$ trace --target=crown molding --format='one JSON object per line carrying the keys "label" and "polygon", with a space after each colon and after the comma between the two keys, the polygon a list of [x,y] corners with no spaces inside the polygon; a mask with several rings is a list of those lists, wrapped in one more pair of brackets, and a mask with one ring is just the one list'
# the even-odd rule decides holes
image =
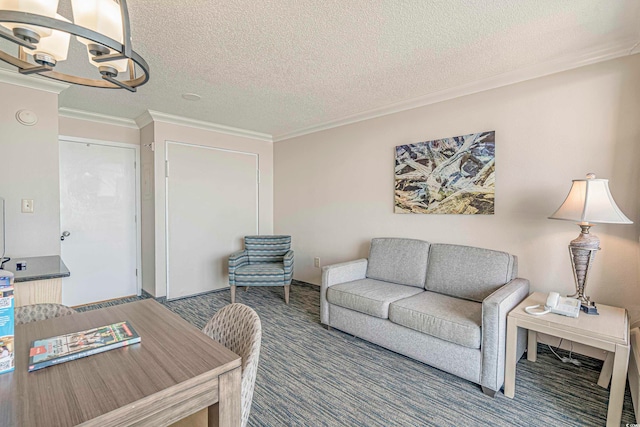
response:
{"label": "crown molding", "polygon": [[141,115],[139,116],[135,119],[135,122],[140,129],[141,129],[150,124],[153,123],[154,120],[148,110]]}
{"label": "crown molding", "polygon": [[38,90],[45,91],[51,93],[59,94],[71,85],[58,82],[51,79],[47,79],[35,76],[27,76],[23,75],[18,72],[0,68],[0,82]]}
{"label": "crown molding", "polygon": [[283,134],[273,136],[273,141],[277,142],[313,133],[417,108],[517,83],[613,59],[638,53],[640,49],[638,39],[628,39],[587,51],[579,52],[553,60],[472,82],[389,105],[355,114],[336,120],[329,121]]}
{"label": "crown molding", "polygon": [[58,109],[58,111],[60,116],[75,119],[89,121],[135,129],[139,129],[139,128],[135,120],[96,113],[62,107]]}
{"label": "crown molding", "polygon": [[241,129],[209,122],[169,114],[151,110],[149,110],[136,119],[136,122],[140,128],[154,121],[190,127],[236,136],[260,140],[266,142],[273,142],[272,135],[248,130]]}

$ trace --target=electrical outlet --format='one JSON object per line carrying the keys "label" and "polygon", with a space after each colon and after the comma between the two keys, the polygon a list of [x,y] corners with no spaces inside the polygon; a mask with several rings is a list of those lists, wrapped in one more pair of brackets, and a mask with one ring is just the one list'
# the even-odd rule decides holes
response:
{"label": "electrical outlet", "polygon": [[34,213],[34,204],[33,199],[22,199],[21,212],[24,213]]}
{"label": "electrical outlet", "polygon": [[315,257],[314,260],[314,267],[319,268],[320,268],[320,259],[319,257]]}

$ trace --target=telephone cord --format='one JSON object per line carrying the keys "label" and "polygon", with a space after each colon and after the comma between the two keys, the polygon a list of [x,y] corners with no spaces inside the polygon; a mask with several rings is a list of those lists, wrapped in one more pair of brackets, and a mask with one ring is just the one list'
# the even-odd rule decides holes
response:
{"label": "telephone cord", "polygon": [[[579,360],[572,358],[572,352],[573,342],[571,342],[570,345],[569,356],[567,357],[562,357],[557,354],[552,347],[548,344],[547,345],[550,350],[561,362],[566,363],[571,363],[575,365],[576,366],[581,366],[581,362]],[[560,347],[564,339],[561,339],[556,350],[560,349]]]}

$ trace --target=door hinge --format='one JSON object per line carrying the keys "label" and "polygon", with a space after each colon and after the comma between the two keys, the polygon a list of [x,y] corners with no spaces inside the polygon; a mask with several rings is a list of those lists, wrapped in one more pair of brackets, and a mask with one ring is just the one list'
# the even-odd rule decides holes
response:
{"label": "door hinge", "polygon": [[137,169],[137,163],[138,162],[134,161],[134,169]]}
{"label": "door hinge", "polygon": [[169,162],[167,159],[165,162],[165,177],[169,178]]}
{"label": "door hinge", "polygon": [[260,184],[261,178],[261,173],[259,169],[257,169],[257,183]]}
{"label": "door hinge", "polygon": [[138,277],[138,269],[136,269],[135,272],[136,277]]}

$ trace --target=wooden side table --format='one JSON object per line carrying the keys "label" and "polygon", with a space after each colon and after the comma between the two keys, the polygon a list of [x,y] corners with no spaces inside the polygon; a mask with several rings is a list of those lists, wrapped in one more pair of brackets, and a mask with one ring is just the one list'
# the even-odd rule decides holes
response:
{"label": "wooden side table", "polygon": [[528,329],[528,360],[535,362],[537,355],[537,331],[549,335],[598,348],[608,352],[599,380],[598,385],[606,388],[611,378],[611,384],[606,426],[620,427],[630,348],[628,315],[626,309],[597,304],[599,315],[588,315],[582,312],[577,319],[551,313],[540,316],[531,315],[525,312],[524,307],[546,303],[547,294],[535,292],[510,312],[507,319],[506,353],[504,395],[512,399],[515,394],[515,384],[517,341],[517,331],[518,327]]}

